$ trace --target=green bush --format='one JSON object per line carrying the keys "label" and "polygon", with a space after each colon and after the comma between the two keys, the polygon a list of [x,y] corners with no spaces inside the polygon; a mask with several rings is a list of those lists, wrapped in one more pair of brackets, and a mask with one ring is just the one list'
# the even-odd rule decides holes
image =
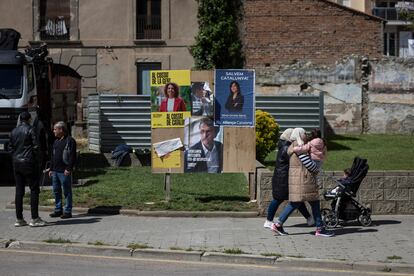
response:
{"label": "green bush", "polygon": [[276,149],[277,144],[279,137],[279,126],[276,122],[274,118],[268,113],[257,109],[255,114],[256,120],[256,158],[258,161],[263,163],[265,159],[268,154]]}

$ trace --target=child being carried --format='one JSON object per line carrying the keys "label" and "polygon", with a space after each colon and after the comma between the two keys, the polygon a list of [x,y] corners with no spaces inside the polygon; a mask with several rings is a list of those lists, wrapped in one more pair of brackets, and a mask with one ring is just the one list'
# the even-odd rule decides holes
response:
{"label": "child being carried", "polygon": [[296,154],[310,154],[310,158],[313,160],[316,165],[318,170],[322,167],[323,162],[326,158],[327,152],[327,147],[325,142],[321,137],[321,131],[318,129],[313,129],[311,133],[310,140],[309,142],[303,145],[294,147],[293,150]]}

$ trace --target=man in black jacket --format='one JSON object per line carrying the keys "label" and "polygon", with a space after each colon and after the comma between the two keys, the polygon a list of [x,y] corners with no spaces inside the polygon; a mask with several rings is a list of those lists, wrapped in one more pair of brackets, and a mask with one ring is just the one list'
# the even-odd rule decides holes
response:
{"label": "man in black jacket", "polygon": [[30,186],[31,194],[30,200],[32,221],[28,224],[32,227],[45,226],[46,222],[39,217],[38,210],[40,188],[39,187],[37,167],[38,147],[37,136],[36,138],[35,130],[30,126],[29,121],[31,117],[30,113],[25,111],[20,114],[20,124],[12,131],[9,145],[11,150],[16,186],[15,202],[16,214],[17,219],[15,225],[17,227],[28,225],[27,224],[23,217],[23,199],[25,191],[25,185]]}
{"label": "man in black jacket", "polygon": [[[76,160],[76,142],[72,137],[68,135],[66,125],[64,122],[60,121],[55,124],[53,130],[54,134],[57,138],[53,144],[53,148],[50,171],[48,176],[52,177],[53,190],[55,197],[55,211],[48,216],[52,217],[60,217],[63,219],[72,218],[72,176],[73,170]],[[62,187],[65,200],[65,207],[62,206]]]}

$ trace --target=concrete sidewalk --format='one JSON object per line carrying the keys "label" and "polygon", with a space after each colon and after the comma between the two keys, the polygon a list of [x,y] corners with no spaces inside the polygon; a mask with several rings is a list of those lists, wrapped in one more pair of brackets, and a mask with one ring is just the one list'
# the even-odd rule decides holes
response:
{"label": "concrete sidewalk", "polygon": [[[83,244],[100,242],[109,245],[125,247],[133,243],[148,246],[154,249],[170,249],[195,250],[215,252],[222,252],[227,249],[239,249],[247,254],[261,255],[266,254],[323,260],[338,260],[351,262],[396,263],[403,265],[414,264],[414,216],[373,216],[373,227],[362,227],[357,222],[348,224],[344,227],[335,230],[336,236],[331,238],[322,238],[313,236],[315,228],[307,226],[303,218],[295,217],[289,218],[285,225],[285,230],[289,232],[289,236],[277,236],[272,231],[263,228],[264,218],[238,218],[220,217],[216,218],[146,217],[115,215],[99,215],[75,214],[72,219],[65,220],[48,218],[48,213],[41,212],[41,217],[50,222],[49,226],[38,228],[23,227],[19,228],[14,227],[15,215],[14,210],[4,208],[4,200],[0,208],[0,239],[8,240],[12,239],[20,241],[42,241],[60,238]],[[25,210],[26,219],[30,216],[30,211]]]}

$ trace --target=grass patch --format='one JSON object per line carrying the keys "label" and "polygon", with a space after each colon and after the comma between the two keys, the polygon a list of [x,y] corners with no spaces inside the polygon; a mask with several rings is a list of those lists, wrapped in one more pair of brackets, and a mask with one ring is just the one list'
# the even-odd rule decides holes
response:
{"label": "grass patch", "polygon": [[238,248],[232,248],[230,249],[225,249],[224,248],[223,253],[230,254],[249,254],[245,252]]}
{"label": "grass patch", "polygon": [[[75,178],[90,179],[90,185],[73,188],[73,200],[74,206],[87,208],[106,207],[132,209],[147,211],[156,210],[196,211],[257,211],[257,203],[249,203],[247,179],[243,173],[233,173],[213,174],[203,173],[171,174],[171,200],[166,203],[164,189],[164,174],[151,174],[151,167],[115,168],[111,167],[103,155],[86,152],[81,152],[78,168],[75,174]],[[328,157],[324,164],[324,171],[340,171],[351,166],[355,156],[360,156],[367,159],[371,170],[414,170],[414,147],[410,147],[414,142],[414,136],[406,135],[365,135],[336,135],[328,137]],[[52,191],[44,190],[40,195],[40,204],[48,206],[54,205],[49,199],[54,198]],[[272,171],[275,161],[276,151],[268,155],[265,163]],[[28,203],[28,195],[24,200]]]}
{"label": "grass patch", "polygon": [[[359,156],[368,160],[370,170],[414,170],[414,148],[407,146],[414,144],[414,136],[410,135],[390,135],[368,134],[362,135],[334,135],[327,137],[328,145],[328,152],[327,159],[324,163],[323,168],[327,171],[341,171],[346,168],[351,167],[355,156]],[[272,152],[266,157],[265,165],[270,167],[274,166],[276,156],[276,152]]]}
{"label": "grass patch", "polygon": [[97,241],[93,242],[88,242],[88,245],[101,246],[107,246],[110,244],[107,244],[101,241]]}
{"label": "grass patch", "polygon": [[132,243],[128,245],[127,248],[134,249],[132,250],[138,249],[142,249],[153,248],[151,247],[146,244],[134,243]]}
{"label": "grass patch", "polygon": [[[202,173],[182,174],[171,174],[171,200],[166,203],[164,188],[164,174],[151,174],[151,167],[138,167],[118,168],[108,167],[104,164],[93,168],[88,167],[96,161],[99,165],[99,158],[88,152],[86,159],[90,157],[90,162],[83,161],[89,165],[85,167],[80,166],[76,173],[78,178],[90,178],[92,184],[87,186],[73,188],[73,206],[91,208],[104,206],[151,211],[156,210],[203,211],[257,211],[257,204],[249,204],[248,187],[247,180],[243,173],[215,174]],[[47,199],[53,198],[52,191],[45,190],[40,195],[40,204],[49,206],[54,204]],[[149,201],[153,204],[145,204]]]}
{"label": "grass patch", "polygon": [[269,257],[278,257],[278,258],[283,256],[282,254],[276,253],[261,253],[262,256]]}
{"label": "grass patch", "polygon": [[394,255],[393,256],[389,256],[388,255],[387,260],[401,260],[402,258],[402,257]]}
{"label": "grass patch", "polygon": [[178,247],[172,246],[174,247],[170,247],[170,250],[185,251],[190,252],[194,250],[191,248],[183,249],[185,248]]}
{"label": "grass patch", "polygon": [[73,242],[67,239],[59,238],[56,239],[50,238],[46,240],[44,240],[44,242],[49,243],[54,243],[63,244],[67,243],[70,244]]}
{"label": "grass patch", "polygon": [[286,257],[299,258],[306,258],[304,256],[300,255],[289,255]]}

